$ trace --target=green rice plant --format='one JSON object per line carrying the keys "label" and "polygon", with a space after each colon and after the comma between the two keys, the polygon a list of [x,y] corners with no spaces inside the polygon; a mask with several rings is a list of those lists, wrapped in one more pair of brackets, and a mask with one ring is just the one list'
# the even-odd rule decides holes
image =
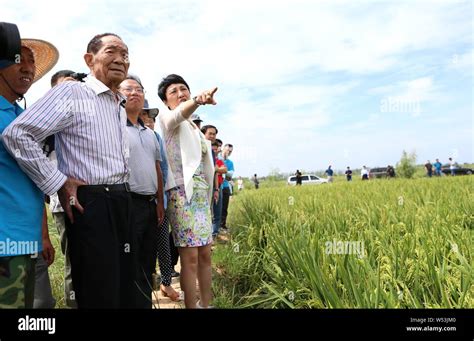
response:
{"label": "green rice plant", "polygon": [[[232,243],[217,248],[214,256],[225,255],[219,266],[232,271],[214,275],[220,293],[233,292],[233,307],[297,308],[474,308],[473,267],[474,202],[472,177],[436,178],[396,179],[349,183],[340,181],[329,185],[295,187],[281,186],[269,187],[256,191],[244,191],[232,200],[228,221],[232,229]],[[358,253],[328,249],[335,245],[343,246],[357,245],[363,250]],[[234,246],[239,245],[239,253],[228,251]]]}

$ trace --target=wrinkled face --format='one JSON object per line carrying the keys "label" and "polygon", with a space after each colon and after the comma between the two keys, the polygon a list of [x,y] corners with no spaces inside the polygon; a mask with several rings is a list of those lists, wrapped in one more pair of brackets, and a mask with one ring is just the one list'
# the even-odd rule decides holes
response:
{"label": "wrinkled face", "polygon": [[131,79],[126,79],[120,84],[119,89],[120,93],[124,95],[127,99],[126,108],[127,113],[130,112],[137,113],[141,113],[144,105],[144,94],[143,89],[140,84],[136,81]]}
{"label": "wrinkled face", "polygon": [[212,142],[214,142],[217,134],[215,129],[213,128],[208,128],[205,134],[206,139]]}
{"label": "wrinkled face", "polygon": [[34,56],[31,50],[25,47],[21,47],[21,57],[19,61],[20,62],[0,70],[1,77],[0,78],[0,87],[2,94],[7,100],[12,101],[18,98],[18,95],[24,95],[28,90],[32,84],[35,74],[36,69]]}
{"label": "wrinkled face", "polygon": [[84,57],[90,69],[92,74],[103,83],[113,90],[125,79],[129,67],[128,48],[120,38],[113,36],[106,36],[101,38],[102,45],[97,53],[87,53]]}
{"label": "wrinkled face", "polygon": [[181,83],[176,83],[178,84],[172,84],[166,89],[165,96],[166,94],[166,99],[165,104],[172,110],[176,108],[179,104],[186,101],[190,99],[190,94],[189,90],[185,85]]}

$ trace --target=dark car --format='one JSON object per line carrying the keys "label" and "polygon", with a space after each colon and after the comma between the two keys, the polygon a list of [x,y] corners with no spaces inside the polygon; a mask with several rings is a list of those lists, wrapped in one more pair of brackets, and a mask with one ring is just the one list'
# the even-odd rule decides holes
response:
{"label": "dark car", "polygon": [[[371,168],[369,171],[369,178],[385,178],[389,177],[388,171],[388,167],[378,167],[374,168]],[[395,173],[395,170],[392,166],[392,168]]]}
{"label": "dark car", "polygon": [[[473,174],[474,170],[471,168],[460,167],[459,165],[455,165],[456,168],[454,170],[455,175],[469,175]],[[451,175],[451,172],[450,165],[448,164],[442,166],[441,171],[446,175]]]}

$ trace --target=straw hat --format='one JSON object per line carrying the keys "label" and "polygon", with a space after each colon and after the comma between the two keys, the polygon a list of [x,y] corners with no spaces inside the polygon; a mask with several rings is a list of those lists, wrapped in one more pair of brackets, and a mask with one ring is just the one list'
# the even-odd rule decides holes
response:
{"label": "straw hat", "polygon": [[21,53],[21,46],[28,48],[32,51],[35,59],[36,72],[33,82],[38,80],[54,67],[57,62],[59,57],[59,53],[55,46],[50,43],[43,40],[35,39],[20,39],[18,27],[14,24],[4,22],[0,22],[0,69],[5,68],[14,64],[17,62],[17,58]]}
{"label": "straw hat", "polygon": [[50,43],[43,40],[35,39],[21,39],[21,45],[30,49],[34,54],[36,70],[34,79],[33,83],[38,80],[51,70],[57,62],[59,58],[59,53],[56,47]]}

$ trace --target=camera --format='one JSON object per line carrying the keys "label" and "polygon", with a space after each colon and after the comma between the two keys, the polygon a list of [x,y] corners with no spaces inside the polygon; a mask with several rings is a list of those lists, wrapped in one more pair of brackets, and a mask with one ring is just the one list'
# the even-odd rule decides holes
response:
{"label": "camera", "polygon": [[76,72],[74,73],[69,77],[71,77],[80,82],[84,82],[84,78],[88,77],[86,73],[78,73]]}

